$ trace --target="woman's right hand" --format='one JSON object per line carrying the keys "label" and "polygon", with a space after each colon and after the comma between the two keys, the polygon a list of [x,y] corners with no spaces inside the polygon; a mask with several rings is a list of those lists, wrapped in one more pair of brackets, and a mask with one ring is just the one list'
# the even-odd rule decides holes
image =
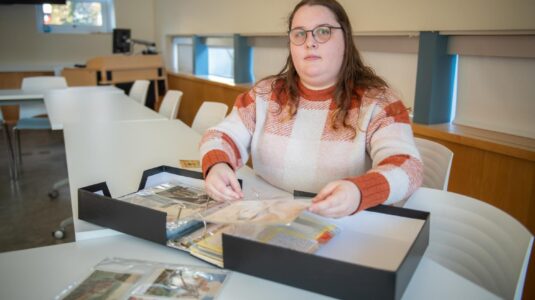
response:
{"label": "woman's right hand", "polygon": [[215,200],[220,201],[228,201],[239,200],[243,198],[243,193],[240,186],[235,173],[229,165],[225,163],[217,163],[210,168],[207,175],[205,179],[205,189],[209,196]]}

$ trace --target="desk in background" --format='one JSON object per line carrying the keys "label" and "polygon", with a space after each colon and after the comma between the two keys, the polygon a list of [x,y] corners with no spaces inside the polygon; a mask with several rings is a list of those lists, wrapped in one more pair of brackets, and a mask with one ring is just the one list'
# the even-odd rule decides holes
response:
{"label": "desk in background", "polygon": [[89,59],[83,68],[64,68],[62,74],[66,79],[69,86],[105,85],[112,84],[129,89],[131,84],[136,80],[149,80],[151,83],[146,105],[151,108],[157,110],[164,95],[167,90],[167,76],[165,70],[165,66],[160,55],[121,55],[102,56]]}

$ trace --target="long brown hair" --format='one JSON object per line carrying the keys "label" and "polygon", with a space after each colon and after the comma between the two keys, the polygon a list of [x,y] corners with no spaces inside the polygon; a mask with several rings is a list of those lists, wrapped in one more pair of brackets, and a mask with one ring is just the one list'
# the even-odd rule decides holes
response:
{"label": "long brown hair", "polygon": [[[360,107],[360,99],[356,92],[357,88],[375,88],[382,89],[388,87],[387,83],[381,78],[369,67],[364,65],[362,61],[359,53],[353,41],[351,25],[347,14],[341,5],[336,0],[302,0],[295,7],[288,19],[288,30],[291,30],[292,22],[295,14],[301,7],[319,5],[326,7],[334,14],[343,31],[345,47],[343,61],[339,72],[333,99],[336,104],[336,109],[332,115],[331,124],[334,129],[337,129],[340,124],[344,127],[350,127],[354,129],[347,121],[348,112],[351,107],[352,98],[356,98]],[[290,52],[285,65],[278,74],[266,77],[265,79],[274,79],[271,88],[276,94],[278,99],[283,94],[287,95],[287,102],[290,118],[296,114],[299,95],[297,82],[299,77],[292,60]]]}

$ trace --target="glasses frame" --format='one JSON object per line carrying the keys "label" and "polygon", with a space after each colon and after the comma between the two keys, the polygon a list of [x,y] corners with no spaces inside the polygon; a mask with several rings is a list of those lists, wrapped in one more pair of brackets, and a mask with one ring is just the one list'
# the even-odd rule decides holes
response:
{"label": "glasses frame", "polygon": [[[302,28],[296,28],[292,29],[287,32],[288,36],[289,39],[291,43],[297,46],[300,46],[304,44],[308,38],[308,32],[310,32],[313,38],[316,42],[321,44],[325,43],[329,41],[332,35],[332,30],[335,29],[339,29],[343,30],[344,29],[340,26],[322,25],[320,25],[310,30],[306,30]],[[329,38],[323,42],[318,40],[315,33],[313,32],[320,28],[329,28],[330,31]],[[301,30],[305,32],[305,37],[302,43],[296,43],[292,40],[291,35],[292,31],[296,31],[294,30]]]}

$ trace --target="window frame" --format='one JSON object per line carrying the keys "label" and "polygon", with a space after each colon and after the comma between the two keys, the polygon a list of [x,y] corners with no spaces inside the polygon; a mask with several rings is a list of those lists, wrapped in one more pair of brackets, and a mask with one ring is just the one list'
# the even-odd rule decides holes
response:
{"label": "window frame", "polygon": [[80,3],[87,2],[97,2],[101,3],[102,12],[102,26],[68,24],[60,25],[45,25],[43,21],[44,16],[43,9],[44,4],[36,5],[36,23],[39,31],[43,33],[66,34],[79,34],[102,33],[110,33],[115,27],[115,15],[114,0],[66,0],[68,1]]}

